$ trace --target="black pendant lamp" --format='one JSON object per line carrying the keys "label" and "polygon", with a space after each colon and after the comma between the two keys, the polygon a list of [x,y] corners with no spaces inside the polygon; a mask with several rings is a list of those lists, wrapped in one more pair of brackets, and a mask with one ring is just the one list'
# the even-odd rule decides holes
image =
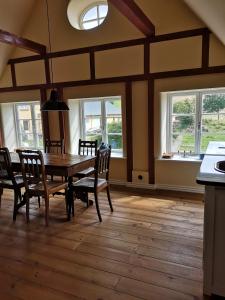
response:
{"label": "black pendant lamp", "polygon": [[[69,108],[65,102],[59,99],[59,95],[57,90],[53,89],[51,90],[50,99],[43,104],[41,108],[41,111],[68,111],[69,109]],[[52,50],[51,52],[51,46],[50,27],[49,11],[48,6],[48,0],[46,0],[47,17],[48,25],[48,30],[49,48],[51,54]],[[53,71],[52,60],[50,57],[51,76],[51,82],[53,85]]]}

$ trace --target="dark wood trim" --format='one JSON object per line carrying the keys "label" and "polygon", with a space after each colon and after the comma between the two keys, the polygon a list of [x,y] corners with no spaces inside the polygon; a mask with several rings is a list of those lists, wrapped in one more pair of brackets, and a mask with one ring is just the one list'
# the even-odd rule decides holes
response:
{"label": "dark wood trim", "polygon": [[146,39],[147,38],[143,38],[139,39],[136,39],[118,42],[116,42],[105,44],[88,47],[79,48],[60,51],[56,52],[48,53],[44,56],[38,55],[30,56],[15,58],[9,60],[8,63],[22,63],[32,61],[40,60],[45,58],[46,57],[50,59],[51,58],[52,58],[77,55],[82,54],[89,53],[92,51],[94,52],[103,51],[121,48],[135,46],[139,45],[143,45]]}
{"label": "dark wood trim", "polygon": [[[49,121],[48,117],[48,113],[46,110],[45,112],[41,112],[42,118],[42,122],[43,134],[44,142],[45,140],[50,138]],[[43,103],[47,101],[47,90],[43,88],[41,88],[40,91],[41,99],[40,104],[43,105]]]}
{"label": "dark wood trim", "polygon": [[155,35],[155,27],[148,17],[147,17],[137,4],[136,4],[134,0],[108,0],[126,17],[127,17],[130,22],[139,30],[145,35],[149,37]]}
{"label": "dark wood trim", "polygon": [[144,74],[147,75],[150,73],[150,46],[149,41],[146,41],[144,44]]}
{"label": "dark wood trim", "polygon": [[164,34],[152,37],[149,39],[150,43],[156,43],[171,40],[186,38],[190,37],[199,36],[203,35],[205,32],[207,28],[200,28],[196,29],[190,30],[176,32],[172,33]]}
{"label": "dark wood trim", "polygon": [[13,58],[8,60],[8,64],[12,64],[13,63],[15,64],[28,62],[40,60],[45,59],[45,56],[37,55],[32,55],[30,56],[23,57]]}
{"label": "dark wood trim", "polygon": [[12,83],[13,87],[16,87],[17,86],[16,77],[15,64],[11,63],[13,64],[10,64],[11,72]]}
{"label": "dark wood trim", "polygon": [[154,184],[155,182],[155,169],[154,150],[154,81],[155,80],[151,79],[149,80],[148,81],[148,166],[149,180],[149,184]]}
{"label": "dark wood trim", "polygon": [[209,65],[209,48],[210,38],[210,34],[209,30],[206,29],[202,37],[202,68],[207,69]]}
{"label": "dark wood trim", "polygon": [[132,132],[133,128],[132,123],[132,82],[128,81],[125,85],[126,101],[126,137],[127,157],[127,182],[132,182],[133,161],[133,136]]}
{"label": "dark wood trim", "polygon": [[7,63],[22,63],[32,61],[40,60],[46,58],[52,58],[75,55],[93,52],[109,50],[120,48],[135,46],[140,45],[144,45],[147,41],[150,43],[154,43],[164,41],[196,36],[205,34],[206,28],[200,28],[198,29],[188,30],[155,36],[150,38],[143,38],[111,43],[87,47],[80,48],[48,53],[45,55],[38,55],[22,57],[10,59]]}
{"label": "dark wood trim", "polygon": [[44,60],[45,67],[45,71],[46,83],[49,84],[51,83],[50,67],[49,63],[49,60],[50,59],[46,58]]}
{"label": "dark wood trim", "polygon": [[40,89],[45,88],[43,89],[60,88],[83,86],[102,84],[117,83],[132,81],[142,81],[152,79],[161,79],[171,77],[182,77],[189,76],[202,75],[220,73],[225,73],[225,65],[220,66],[216,66],[205,68],[197,68],[180,70],[160,72],[145,74],[125,76],[114,77],[108,78],[99,78],[101,79],[75,81],[61,82],[50,84],[23,85],[23,86],[10,87],[0,88],[0,93],[14,92],[19,91],[31,90]]}
{"label": "dark wood trim", "polygon": [[[66,143],[65,139],[66,135],[65,130],[65,122],[64,113],[61,111],[58,112],[59,122],[60,138],[60,139],[64,139],[64,146],[63,153],[65,153],[65,141]],[[63,90],[63,88],[58,88],[57,90],[59,95],[59,99],[62,101],[64,101]]]}
{"label": "dark wood trim", "polygon": [[218,73],[225,73],[225,65],[221,65],[223,66],[216,66],[205,68],[197,68],[180,70],[170,71],[161,72],[153,73],[151,74],[153,79],[160,79],[172,77],[182,77],[187,76],[202,75]]}
{"label": "dark wood trim", "polygon": [[90,51],[89,57],[90,59],[90,71],[91,79],[94,80],[95,80],[95,55],[94,51]]}
{"label": "dark wood trim", "polygon": [[43,55],[46,54],[46,46],[30,40],[29,39],[25,39],[21,37],[16,36],[16,35],[0,29],[0,42],[8,44],[22,48],[28,50],[38,53]]}

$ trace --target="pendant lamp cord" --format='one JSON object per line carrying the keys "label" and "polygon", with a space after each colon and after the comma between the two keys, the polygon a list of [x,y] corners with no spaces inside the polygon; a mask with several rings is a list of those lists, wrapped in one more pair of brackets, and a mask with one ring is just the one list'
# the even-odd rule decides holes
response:
{"label": "pendant lamp cord", "polygon": [[[49,9],[48,2],[48,1],[49,0],[46,0],[46,4],[47,16],[47,20],[48,32],[48,36],[49,50],[50,55],[52,51],[51,42],[50,27]],[[51,83],[55,82],[53,80],[53,69],[52,58],[50,58],[50,62],[51,76]]]}

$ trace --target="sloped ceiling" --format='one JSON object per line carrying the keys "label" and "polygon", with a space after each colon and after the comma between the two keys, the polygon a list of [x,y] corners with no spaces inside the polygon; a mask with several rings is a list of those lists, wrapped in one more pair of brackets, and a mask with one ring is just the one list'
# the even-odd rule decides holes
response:
{"label": "sloped ceiling", "polygon": [[[21,36],[25,25],[27,20],[28,19],[35,2],[35,0],[0,0],[0,29]],[[14,47],[0,42],[0,77],[1,77],[8,60],[10,57],[14,48]]]}
{"label": "sloped ceiling", "polygon": [[206,25],[221,41],[225,46],[225,0],[184,0],[187,5],[201,18]]}

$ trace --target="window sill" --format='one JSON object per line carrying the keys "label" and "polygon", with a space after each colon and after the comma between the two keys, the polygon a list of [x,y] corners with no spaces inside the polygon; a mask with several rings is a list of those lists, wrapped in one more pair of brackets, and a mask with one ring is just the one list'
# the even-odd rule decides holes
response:
{"label": "window sill", "polygon": [[197,156],[190,156],[184,157],[176,155],[175,155],[171,158],[162,158],[162,157],[155,160],[160,161],[165,161],[182,162],[186,162],[197,163],[201,163],[202,161],[203,160],[199,158],[199,156],[195,155]]}
{"label": "window sill", "polygon": [[112,151],[111,156],[111,158],[114,159],[124,159],[125,157],[124,158],[123,153],[113,153]]}

